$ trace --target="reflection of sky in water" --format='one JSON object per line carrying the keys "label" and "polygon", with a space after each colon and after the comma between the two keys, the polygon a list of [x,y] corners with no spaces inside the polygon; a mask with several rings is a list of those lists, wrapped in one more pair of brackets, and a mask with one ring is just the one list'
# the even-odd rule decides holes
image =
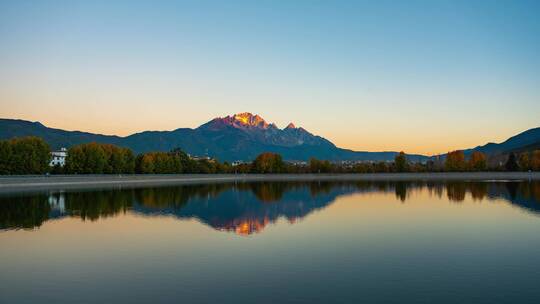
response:
{"label": "reflection of sky in water", "polygon": [[[287,299],[302,302],[412,301],[419,302],[534,302],[540,293],[536,287],[540,274],[540,221],[535,206],[540,205],[538,184],[524,183],[465,183],[427,185],[423,184],[285,184],[192,187],[188,189],[163,188],[128,190],[128,195],[113,191],[55,194],[63,203],[51,201],[51,195],[42,195],[53,208],[48,211],[54,220],[46,219],[34,230],[8,230],[0,233],[0,302],[94,302],[115,300],[122,302],[165,302],[252,301],[274,303]],[[248,237],[218,230],[242,233],[234,224],[246,220],[264,222],[264,226]],[[6,224],[5,207],[2,211],[2,225]],[[28,209],[18,213],[31,214]]]}

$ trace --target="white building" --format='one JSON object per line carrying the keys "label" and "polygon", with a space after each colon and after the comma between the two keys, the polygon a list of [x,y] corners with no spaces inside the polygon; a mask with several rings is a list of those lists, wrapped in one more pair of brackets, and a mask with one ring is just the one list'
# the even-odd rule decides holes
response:
{"label": "white building", "polygon": [[62,167],[65,165],[65,161],[67,156],[67,150],[66,148],[62,148],[58,151],[55,151],[51,152],[51,156],[52,158],[49,165],[52,167],[58,165]]}

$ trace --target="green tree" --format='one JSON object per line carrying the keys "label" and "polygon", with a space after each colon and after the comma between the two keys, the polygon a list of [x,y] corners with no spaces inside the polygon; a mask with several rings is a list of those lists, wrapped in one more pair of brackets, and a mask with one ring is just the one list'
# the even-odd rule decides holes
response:
{"label": "green tree", "polygon": [[309,161],[309,168],[311,173],[330,173],[332,170],[332,164],[327,160],[319,160],[315,158],[311,158]]}
{"label": "green tree", "polygon": [[105,169],[108,164],[107,156],[104,149],[102,145],[95,143],[83,144],[83,149],[85,160],[83,167],[83,172],[79,173],[96,174],[100,174],[105,173]]}
{"label": "green tree", "polygon": [[135,172],[135,157],[132,150],[125,148],[122,150],[123,162],[124,164],[123,173],[130,174],[136,173]]}
{"label": "green tree", "polygon": [[85,155],[81,145],[77,145],[79,146],[74,146],[68,149],[68,151],[66,159],[65,169],[67,173],[82,173],[85,161]]}
{"label": "green tree", "polygon": [[73,146],[69,149],[66,159],[66,164],[65,171],[69,173],[84,174],[109,174],[134,173],[135,169],[135,158],[132,151],[130,149],[124,148],[109,144],[90,143]]}
{"label": "green tree", "polygon": [[3,140],[4,141],[0,141],[0,175],[4,175],[11,174],[12,149],[9,141]]}
{"label": "green tree", "polygon": [[4,153],[8,156],[8,160],[2,162],[7,165],[10,174],[42,174],[48,172],[49,168],[49,163],[51,158],[49,145],[42,139],[37,137],[25,137],[21,138],[16,138],[9,140],[7,144],[10,147],[4,146]]}
{"label": "green tree", "polygon": [[153,160],[154,162],[154,173],[158,174],[162,174],[171,173],[171,166],[172,168],[171,160],[168,154],[163,152],[154,152]]}

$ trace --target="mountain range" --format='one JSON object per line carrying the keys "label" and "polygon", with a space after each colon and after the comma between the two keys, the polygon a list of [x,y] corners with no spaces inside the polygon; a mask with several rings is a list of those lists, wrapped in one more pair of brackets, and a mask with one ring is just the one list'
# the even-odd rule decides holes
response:
{"label": "mountain range", "polygon": [[[188,128],[181,128],[171,131],[146,131],[123,137],[106,135],[77,131],[69,131],[47,127],[39,122],[9,119],[0,119],[0,139],[5,139],[24,136],[37,136],[42,138],[54,149],[90,142],[107,143],[129,148],[138,153],[154,151],[169,151],[176,148],[180,148],[191,155],[201,156],[206,155],[222,161],[251,160],[263,152],[273,152],[281,154],[285,160],[294,161],[305,161],[312,157],[333,161],[344,160],[355,160],[380,161],[393,160],[397,152],[393,151],[377,152],[354,151],[337,147],[327,139],[313,134],[301,127],[297,127],[292,123],[282,129],[278,128],[275,124],[266,122],[262,117],[247,112],[228,116],[216,118],[194,129]],[[427,160],[426,156],[411,154],[408,158],[414,161],[420,161]]]}
{"label": "mountain range", "polygon": [[[39,122],[11,119],[0,119],[0,139],[7,139],[24,136],[37,136],[43,138],[53,149],[91,142],[107,143],[129,148],[136,153],[141,153],[153,151],[169,151],[178,147],[191,155],[202,156],[208,156],[223,161],[234,161],[238,160],[249,161],[253,159],[262,152],[273,152],[281,154],[285,160],[294,161],[305,161],[312,157],[334,161],[389,161],[394,159],[398,151],[371,152],[350,150],[337,147],[329,140],[311,133],[302,127],[298,127],[291,123],[281,130],[273,123],[269,123],[260,116],[245,112],[224,117],[215,118],[193,129],[189,128],[181,128],[170,131],[146,131],[123,137],[111,135],[106,135],[77,131],[69,131],[47,127]],[[532,149],[540,147],[540,128],[535,128],[516,135],[501,143],[491,143],[464,151],[468,154],[474,151],[479,151],[491,155]],[[416,154],[407,154],[409,161],[426,161],[430,157]]]}

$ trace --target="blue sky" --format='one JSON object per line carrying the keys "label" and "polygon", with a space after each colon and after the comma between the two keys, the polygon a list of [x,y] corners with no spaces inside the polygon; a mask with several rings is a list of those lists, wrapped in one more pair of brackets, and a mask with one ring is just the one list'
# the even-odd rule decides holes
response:
{"label": "blue sky", "polygon": [[40,121],[54,127],[123,135],[142,130],[161,130],[198,126],[213,117],[247,111],[256,113],[282,127],[291,121],[344,147],[359,150],[399,150],[431,154],[501,140],[529,128],[540,126],[540,1],[158,1],[0,1],[0,116]]}

